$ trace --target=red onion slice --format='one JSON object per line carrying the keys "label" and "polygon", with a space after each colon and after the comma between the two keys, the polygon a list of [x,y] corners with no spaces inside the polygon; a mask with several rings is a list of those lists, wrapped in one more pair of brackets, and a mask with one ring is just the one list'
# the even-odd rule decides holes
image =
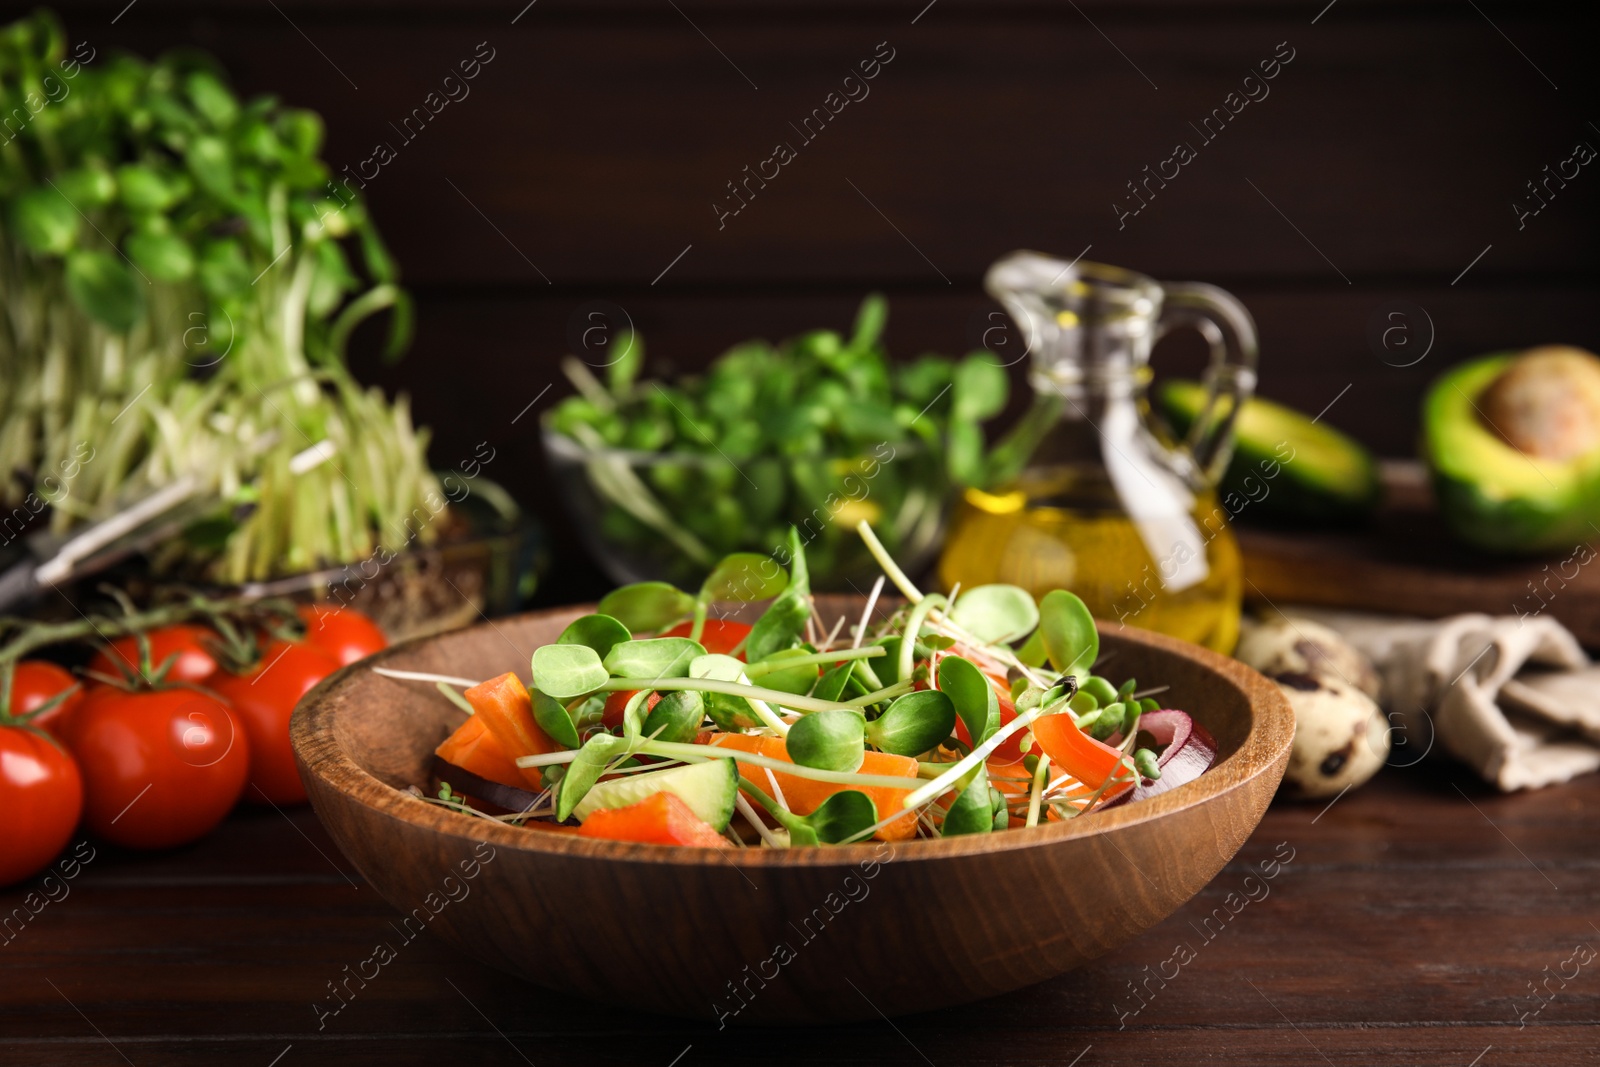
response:
{"label": "red onion slice", "polygon": [[436,777],[450,784],[453,791],[468,795],[508,812],[521,812],[530,810],[539,796],[530,791],[496,782],[484,778],[435,756],[433,760],[433,769]]}
{"label": "red onion slice", "polygon": [[1184,712],[1164,709],[1146,713],[1139,718],[1138,729],[1151,735],[1158,743],[1166,746],[1157,761],[1162,773],[1160,778],[1153,781],[1143,781],[1129,793],[1129,801],[1137,801],[1163,793],[1198,778],[1215,763],[1217,755],[1217,744],[1208,731]]}

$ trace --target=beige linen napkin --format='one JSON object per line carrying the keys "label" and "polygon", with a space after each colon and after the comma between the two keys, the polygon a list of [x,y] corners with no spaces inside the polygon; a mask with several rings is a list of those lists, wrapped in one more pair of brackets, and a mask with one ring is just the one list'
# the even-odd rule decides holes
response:
{"label": "beige linen napkin", "polygon": [[1470,614],[1427,620],[1296,607],[1287,613],[1317,621],[1341,634],[1374,661],[1382,680],[1380,701],[1398,732],[1394,742],[1420,754],[1436,744],[1474,768],[1488,781],[1505,791],[1542,787],[1600,769],[1600,674],[1571,633],[1553,618]]}

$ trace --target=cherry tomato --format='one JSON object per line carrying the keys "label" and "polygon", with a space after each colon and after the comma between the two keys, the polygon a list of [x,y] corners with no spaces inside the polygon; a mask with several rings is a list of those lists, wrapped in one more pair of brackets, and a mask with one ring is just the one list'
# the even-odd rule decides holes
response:
{"label": "cherry tomato", "polygon": [[[637,693],[636,689],[612,692],[607,698],[602,713],[602,724],[608,729],[614,730],[623,726],[627,702]],[[663,695],[659,692],[652,692],[648,698],[641,718],[654,708]]]}
{"label": "cherry tomato", "polygon": [[389,642],[379,627],[365,614],[347,607],[335,607],[325,604],[311,604],[298,607],[298,613],[307,626],[305,643],[319,649],[336,661],[339,666],[347,665],[387,647]]}
{"label": "cherry tomato", "polygon": [[185,687],[131,692],[107,685],[90,693],[75,714],[70,744],[85,780],[85,822],[94,833],[108,841],[131,848],[158,849],[182,845],[202,837],[222,821],[242,794],[250,769],[250,743],[238,719],[217,699]]}
{"label": "cherry tomato", "polygon": [[[153,630],[146,635],[150,644],[152,666],[158,668],[170,656],[176,657],[164,680],[170,682],[203,682],[218,669],[218,662],[208,646],[219,638],[210,628],[191,624],[175,624]],[[130,635],[115,640],[96,654],[88,667],[91,671],[114,678],[135,674],[139,669],[139,646],[136,636]]]}
{"label": "cherry tomato", "polygon": [[84,790],[78,766],[58,741],[34,729],[13,726],[0,726],[0,808],[6,831],[0,834],[0,888],[29,877],[48,865],[67,843],[77,824],[84,805]]}
{"label": "cherry tomato", "polygon": [[206,686],[228,701],[249,740],[250,761],[249,784],[244,793],[244,800],[256,803],[267,801],[278,805],[303,803],[308,797],[299,775],[289,739],[289,719],[297,703],[306,692],[340,667],[336,661],[318,649],[304,643],[276,641],[267,646],[257,667],[241,675],[222,671],[213,676]]}
{"label": "cherry tomato", "polygon": [[[751,629],[751,624],[727,620],[708,619],[703,627],[700,643],[708,653],[721,654],[731,654],[731,650],[744,641]],[[689,621],[685,621],[661,633],[663,637],[689,636],[693,624]],[[737,658],[744,659],[742,652]]]}
{"label": "cherry tomato", "polygon": [[[28,714],[58,695],[79,684],[69,672],[52,662],[41,660],[25,660],[16,664],[14,671],[10,714],[19,718]],[[83,701],[84,691],[80,687],[51,710],[30,720],[30,725],[51,731],[58,736],[65,736],[62,728],[73,711]]]}

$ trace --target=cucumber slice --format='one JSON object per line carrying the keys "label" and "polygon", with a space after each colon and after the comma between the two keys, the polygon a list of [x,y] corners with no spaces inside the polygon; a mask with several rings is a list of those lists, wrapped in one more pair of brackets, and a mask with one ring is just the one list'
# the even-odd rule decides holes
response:
{"label": "cucumber slice", "polygon": [[683,800],[696,815],[720,833],[726,829],[733,813],[739,780],[738,767],[733,759],[711,759],[702,763],[688,764],[658,771],[633,774],[595,784],[573,811],[581,821],[597,810],[625,807],[644,800],[658,792],[669,792]]}

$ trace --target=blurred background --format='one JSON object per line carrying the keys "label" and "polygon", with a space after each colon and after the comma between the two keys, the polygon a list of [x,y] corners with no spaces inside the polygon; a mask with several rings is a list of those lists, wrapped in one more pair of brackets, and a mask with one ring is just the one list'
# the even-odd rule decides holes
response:
{"label": "blurred background", "polygon": [[[889,296],[888,350],[898,358],[1005,343],[980,280],[988,263],[1017,247],[1113,263],[1168,280],[1208,280],[1246,302],[1261,328],[1261,393],[1314,414],[1339,397],[1325,418],[1387,456],[1413,453],[1421,392],[1448,364],[1479,353],[1548,341],[1600,346],[1594,306],[1600,197],[1586,168],[1526,219],[1513,207],[1583,139],[1596,144],[1592,16],[1559,4],[1027,2],[620,0],[376,4],[362,0],[179,3],[139,0],[125,8],[67,2],[58,6],[71,40],[151,55],[187,43],[215,54],[243,98],[265,92],[324,116],[329,170],[370,177],[363,191],[417,304],[415,344],[397,364],[379,357],[380,324],[363,325],[352,345],[356,377],[411,394],[418,423],[433,427],[432,462],[446,468],[488,441],[497,455],[486,471],[547,525],[555,565],[541,581],[539,603],[592,598],[608,583],[579,547],[546,473],[534,417],[571,390],[556,364],[626,317],[648,338],[649,373],[700,368],[733,342],[827,326],[844,331],[865,291]],[[874,54],[893,58],[812,141],[795,127]],[[1273,56],[1293,57],[1209,142],[1196,126]],[[729,186],[760,166],[781,140],[798,152],[735,216]],[[1406,300],[1413,343],[1404,360],[1374,347],[1372,325]],[[1181,141],[1197,153],[1139,212],[1132,191]],[[1191,334],[1161,345],[1156,365],[1193,374],[1203,353]],[[423,125],[404,122],[431,92],[459,95]],[[451,91],[442,81],[475,54],[485,60],[478,76]]]}

